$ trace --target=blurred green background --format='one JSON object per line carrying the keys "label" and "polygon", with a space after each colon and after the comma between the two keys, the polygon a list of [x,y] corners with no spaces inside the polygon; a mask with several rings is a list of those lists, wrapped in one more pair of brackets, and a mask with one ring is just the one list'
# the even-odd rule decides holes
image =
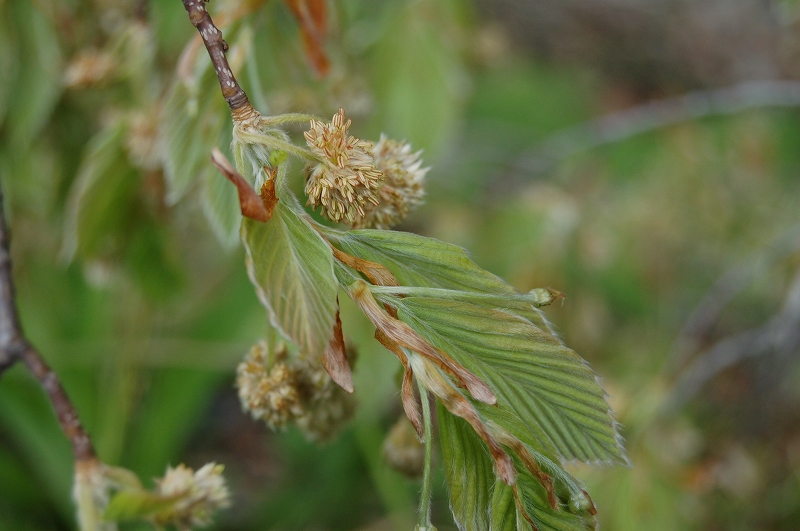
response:
{"label": "blurred green background", "polygon": [[[445,0],[332,0],[327,3],[330,74],[319,80],[307,62],[294,17],[278,0],[215,0],[209,8],[223,20],[232,64],[256,108],[266,113],[304,111],[330,116],[342,105],[353,120],[352,134],[376,139],[380,132],[410,141],[430,166],[426,204],[400,228],[465,246],[478,263],[523,290],[547,286],[566,293],[566,301],[545,311],[565,340],[596,368],[621,422],[633,468],[572,467],[595,500],[604,530],[797,530],[800,526],[800,5],[799,1]],[[382,440],[400,413],[396,360],[371,340],[371,330],[353,307],[342,302],[345,332],[358,347],[356,418],[336,441],[318,448],[293,429],[276,435],[241,413],[232,380],[237,362],[265,330],[266,316],[249,284],[237,240],[234,190],[210,168],[207,155],[215,144],[226,150],[231,127],[223,101],[180,0],[0,0],[0,172],[11,229],[17,297],[26,333],[60,375],[104,461],[130,468],[148,483],[169,465],[224,462],[235,504],[217,518],[216,530],[412,530],[418,484],[387,468],[381,455]],[[0,530],[74,529],[70,450],[39,387],[21,366],[0,378]],[[453,530],[441,473],[437,472],[434,520],[440,531]]]}

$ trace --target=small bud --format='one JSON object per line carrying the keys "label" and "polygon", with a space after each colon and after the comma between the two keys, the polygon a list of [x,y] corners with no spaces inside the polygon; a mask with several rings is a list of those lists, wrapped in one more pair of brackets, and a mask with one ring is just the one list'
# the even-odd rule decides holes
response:
{"label": "small bud", "polygon": [[423,472],[424,460],[424,446],[418,438],[415,428],[406,416],[402,415],[390,430],[383,444],[383,457],[392,468],[410,478],[420,478]]}
{"label": "small bud", "polygon": [[384,174],[384,180],[379,184],[378,191],[379,205],[369,205],[364,217],[353,224],[353,228],[365,228],[388,229],[404,220],[411,211],[421,204],[424,193],[423,181],[429,168],[421,168],[420,152],[412,152],[410,144],[389,139],[382,134],[379,142],[373,147],[372,152],[376,168]]}
{"label": "small bud", "polygon": [[216,510],[230,506],[229,495],[222,472],[224,467],[213,462],[205,465],[196,472],[182,464],[174,468],[168,467],[164,477],[157,481],[157,487],[156,491],[161,497],[176,500],[166,508],[155,515],[155,522],[159,525],[171,524],[181,531],[187,531],[196,526],[208,526],[211,522],[211,516]]}
{"label": "small bud", "polygon": [[552,304],[554,301],[565,298],[565,294],[549,288],[537,288],[530,291],[528,294],[535,307],[543,307]]}
{"label": "small bud", "polygon": [[308,203],[314,207],[320,206],[322,214],[333,221],[346,221],[352,224],[362,219],[368,209],[379,204],[377,188],[384,175],[376,168],[371,152],[372,144],[347,134],[351,121],[345,121],[344,111],[340,109],[333,117],[331,122],[327,124],[312,120],[310,130],[304,134],[308,145],[321,162],[309,167],[305,189],[308,199]]}
{"label": "small bud", "polygon": [[288,155],[286,151],[275,150],[270,153],[270,157],[269,161],[272,166],[276,167],[282,163],[287,159]]}

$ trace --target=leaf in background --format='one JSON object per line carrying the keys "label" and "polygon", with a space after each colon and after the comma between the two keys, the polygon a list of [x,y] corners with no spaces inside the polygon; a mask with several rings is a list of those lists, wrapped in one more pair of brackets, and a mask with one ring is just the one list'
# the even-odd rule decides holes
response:
{"label": "leaf in background", "polygon": [[13,30],[14,24],[11,18],[8,1],[0,4],[0,70],[5,78],[4,82],[0,84],[0,125],[2,125],[8,106],[8,102],[13,88],[18,74],[19,56],[18,44],[15,38],[16,34]]}
{"label": "leaf in background", "polygon": [[165,302],[178,292],[185,284],[185,273],[176,251],[177,247],[173,240],[175,236],[163,226],[150,219],[137,219],[135,228],[130,237],[125,243],[124,255],[126,269],[142,293],[150,300],[156,302]]}
{"label": "leaf in background", "polygon": [[227,145],[220,142],[231,126],[230,117],[212,69],[202,67],[194,79],[188,82],[180,77],[176,80],[168,96],[161,120],[162,126],[162,134],[165,144],[165,175],[168,188],[167,201],[172,204],[180,200],[189,188],[199,180],[201,176],[210,166],[209,158],[212,148],[218,145]]}
{"label": "leaf in background", "polygon": [[[498,295],[518,295],[517,291],[497,276],[481,268],[471,260],[463,248],[435,239],[400,231],[356,230],[343,232],[327,228],[326,236],[342,251],[361,259],[379,263],[390,270],[402,286],[428,287],[477,292]],[[509,301],[508,305],[514,307],[514,312],[526,319],[542,330],[552,334],[548,324],[539,310],[526,303]]]}
{"label": "leaf in background", "polygon": [[126,123],[120,120],[95,135],[90,142],[69,195],[64,240],[63,255],[70,260],[77,253],[84,257],[94,257],[114,251],[115,238],[129,229],[131,211],[136,190],[140,184],[139,174],[129,163],[124,147],[124,142],[127,131]]}
{"label": "leaf in background", "polygon": [[483,408],[483,414],[490,420],[510,431],[517,426],[508,427],[508,413],[518,418],[527,429],[525,433],[515,435],[532,447],[564,458],[592,462],[627,463],[604,393],[590,367],[572,350],[550,341],[548,335],[514,314],[465,302],[412,296],[403,298],[379,296],[379,300],[394,307],[399,317],[433,345],[445,352],[488,384],[496,394],[498,408]]}
{"label": "leaf in background", "polygon": [[330,65],[324,50],[324,42],[327,31],[326,0],[285,0],[286,4],[299,23],[306,55],[317,76],[323,77],[327,75]]}
{"label": "leaf in background", "polygon": [[[454,518],[462,531],[508,531],[531,530],[530,525],[520,512],[515,501],[512,488],[496,478],[492,469],[492,460],[485,446],[466,421],[453,415],[440,405],[438,409],[440,434],[443,459],[446,463],[445,472]],[[584,521],[581,515],[572,514],[570,507],[562,503],[555,511],[548,502],[546,489],[518,462],[517,467],[518,474],[516,486],[527,513],[540,531],[584,531],[594,528],[595,522],[591,515]]]}
{"label": "leaf in background", "polygon": [[272,324],[300,347],[301,351],[308,355],[321,355],[332,337],[337,307],[336,295],[338,287],[333,270],[333,255],[331,249],[314,229],[297,213],[284,203],[285,195],[281,195],[282,200],[276,204],[271,221],[266,223],[244,218],[242,237],[247,255],[248,272],[261,302],[267,308]]}
{"label": "leaf in background", "polygon": [[385,19],[389,22],[375,48],[372,60],[376,90],[381,112],[380,123],[391,124],[392,130],[386,132],[396,138],[408,138],[417,149],[422,147],[431,157],[454,132],[461,113],[461,107],[466,102],[471,83],[464,65],[464,60],[456,43],[468,42],[470,36],[463,34],[458,19],[466,15],[464,3],[424,1],[397,3],[398,9]]}
{"label": "leaf in background", "polygon": [[18,39],[19,65],[25,65],[17,70],[18,75],[15,81],[3,79],[4,84],[8,83],[12,85],[7,111],[7,118],[13,144],[17,146],[26,146],[46,122],[57,102],[62,90],[61,78],[62,62],[58,39],[51,21],[37,8],[35,2],[12,2],[10,8],[15,12],[12,17]]}

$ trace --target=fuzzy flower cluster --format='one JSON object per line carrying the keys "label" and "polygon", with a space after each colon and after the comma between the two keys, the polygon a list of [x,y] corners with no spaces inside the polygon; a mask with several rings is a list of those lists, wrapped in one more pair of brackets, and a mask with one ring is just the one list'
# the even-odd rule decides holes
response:
{"label": "fuzzy flower cluster", "polygon": [[429,168],[421,168],[420,152],[412,152],[411,147],[407,142],[399,142],[382,135],[377,145],[347,134],[352,121],[345,121],[344,111],[340,109],[329,124],[311,120],[311,129],[304,134],[312,153],[321,161],[309,167],[305,190],[309,203],[314,207],[320,206],[322,214],[333,221],[349,223],[353,228],[367,228],[388,229],[403,220],[409,212],[422,203],[424,178]]}
{"label": "fuzzy flower cluster", "polygon": [[344,112],[341,108],[333,117],[331,123],[322,123],[315,120],[311,120],[311,129],[304,134],[307,143],[314,155],[319,158],[321,162],[309,168],[305,190],[309,204],[315,208],[320,205],[323,215],[336,222],[345,220],[351,224],[365,217],[369,205],[377,206],[379,202],[377,190],[384,175],[376,168],[371,151],[373,144],[347,134],[352,121],[345,119]]}
{"label": "fuzzy flower cluster", "polygon": [[372,149],[372,153],[376,168],[385,176],[378,189],[379,205],[369,208],[363,218],[353,223],[353,228],[389,229],[407,217],[409,213],[423,202],[424,191],[423,180],[429,168],[421,168],[422,162],[420,158],[421,151],[412,152],[410,144],[393,140],[382,134],[380,140]]}
{"label": "fuzzy flower cluster", "polygon": [[224,467],[213,462],[205,465],[195,472],[182,464],[174,468],[168,467],[164,477],[157,481],[157,493],[164,498],[177,499],[168,508],[158,513],[155,517],[156,523],[160,525],[172,524],[181,531],[190,530],[194,527],[205,526],[211,524],[211,515],[218,509],[230,506],[229,495],[222,472]]}
{"label": "fuzzy flower cluster", "polygon": [[273,429],[283,429],[291,422],[296,423],[309,440],[323,442],[333,437],[339,428],[351,418],[355,408],[352,397],[335,384],[321,364],[300,358],[289,361],[286,351],[282,350],[271,356],[267,345],[261,342],[253,346],[237,369],[237,386],[242,407],[257,419],[263,420]]}

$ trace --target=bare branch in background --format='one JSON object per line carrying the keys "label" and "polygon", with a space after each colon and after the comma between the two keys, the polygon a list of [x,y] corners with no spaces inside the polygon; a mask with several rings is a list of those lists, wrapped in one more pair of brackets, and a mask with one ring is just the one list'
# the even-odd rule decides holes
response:
{"label": "bare branch in background", "polygon": [[505,195],[513,193],[530,178],[550,171],[559,163],[578,153],[597,147],[622,141],[640,134],[688,121],[713,116],[736,114],[751,109],[775,107],[800,107],[800,81],[788,81],[768,80],[747,82],[722,89],[694,91],[678,97],[649,102],[632,108],[602,116],[560,131],[522,153],[508,165],[503,166],[502,161],[495,161],[502,170],[488,180],[486,188]]}
{"label": "bare branch in background", "polygon": [[12,267],[10,255],[9,235],[7,230],[2,203],[3,201],[2,190],[0,190],[0,375],[22,357],[23,354],[29,347],[21,333],[21,328],[15,304],[15,293],[12,278]]}
{"label": "bare branch in background", "polygon": [[762,327],[723,339],[697,358],[683,373],[673,388],[665,404],[664,412],[675,413],[695,397],[706,383],[722,371],[747,359],[770,354],[791,354],[800,351],[800,273],[798,271],[788,292],[783,308]]}
{"label": "bare branch in background", "polygon": [[779,237],[763,249],[726,273],[716,281],[711,289],[703,298],[686,321],[672,348],[667,369],[671,372],[686,364],[693,355],[710,339],[722,311],[733,298],[749,286],[757,276],[788,256],[800,250],[800,226],[796,226]]}
{"label": "bare branch in background", "polygon": [[37,351],[24,336],[16,308],[9,243],[9,233],[5,220],[2,189],[0,189],[0,374],[16,362],[21,360],[31,373],[36,377],[51,401],[62,429],[72,445],[73,453],[76,461],[88,461],[96,458],[91,439],[82,426],[76,411],[56,375]]}

